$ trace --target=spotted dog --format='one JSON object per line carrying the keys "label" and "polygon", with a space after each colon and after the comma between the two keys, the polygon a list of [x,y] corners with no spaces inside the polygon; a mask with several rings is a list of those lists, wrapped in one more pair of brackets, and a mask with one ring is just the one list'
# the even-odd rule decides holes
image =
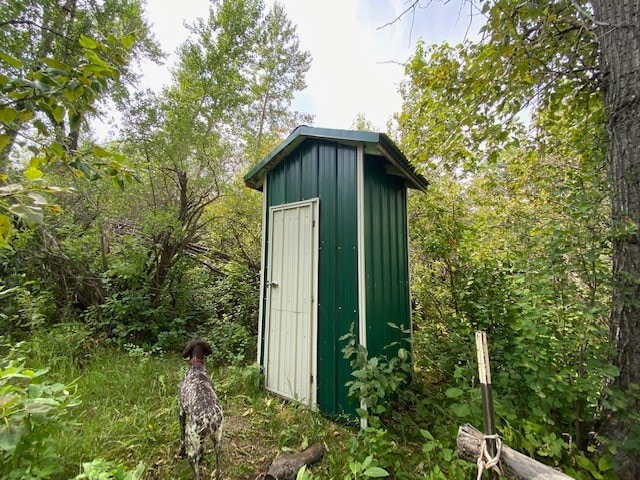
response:
{"label": "spotted dog", "polygon": [[195,480],[200,480],[198,465],[204,451],[205,438],[209,437],[213,440],[216,458],[216,478],[220,479],[220,450],[224,415],[223,410],[204,365],[204,357],[212,353],[211,347],[203,338],[195,338],[188,344],[183,353],[183,358],[189,358],[189,366],[180,384],[179,391],[179,414],[181,430],[181,441],[178,456],[183,457],[186,452],[193,470]]}

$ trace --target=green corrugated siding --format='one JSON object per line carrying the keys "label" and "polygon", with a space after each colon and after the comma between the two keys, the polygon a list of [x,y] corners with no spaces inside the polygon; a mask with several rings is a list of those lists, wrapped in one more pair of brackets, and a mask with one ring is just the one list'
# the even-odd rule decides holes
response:
{"label": "green corrugated siding", "polygon": [[398,330],[387,326],[388,322],[410,328],[410,299],[408,265],[407,236],[406,188],[402,177],[387,174],[383,159],[379,157],[367,156],[364,163],[365,270],[367,330],[366,334],[368,351],[371,356],[383,354],[394,356],[398,346],[391,350],[384,347],[401,340],[402,336]]}
{"label": "green corrugated siding", "polygon": [[351,324],[358,324],[357,244],[356,167],[357,150],[353,147],[327,141],[307,139],[268,174],[267,202],[269,207],[319,197],[319,202],[318,329],[318,405],[321,411],[331,414],[352,413],[355,407],[349,402],[345,385],[350,378],[350,366],[342,356],[340,337],[348,332]]}

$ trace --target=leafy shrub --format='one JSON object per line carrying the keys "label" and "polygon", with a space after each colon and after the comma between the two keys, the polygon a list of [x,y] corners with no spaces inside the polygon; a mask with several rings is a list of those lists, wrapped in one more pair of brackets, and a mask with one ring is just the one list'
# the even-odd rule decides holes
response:
{"label": "leafy shrub", "polygon": [[453,446],[449,446],[438,440],[427,430],[421,430],[424,442],[422,450],[426,464],[431,466],[429,472],[424,478],[430,480],[448,480],[452,479],[463,480],[469,478],[470,463],[460,459]]}
{"label": "leafy shrub", "polygon": [[256,343],[255,337],[251,335],[245,326],[231,321],[219,321],[211,320],[198,331],[198,334],[206,338],[212,349],[212,353],[209,357],[209,361],[217,365],[241,365],[246,363],[255,359]]}
{"label": "leafy shrub", "polygon": [[[93,326],[99,330],[106,333],[119,344],[130,342],[138,343],[143,342],[154,342],[158,333],[167,321],[168,316],[162,305],[156,307],[152,303],[152,297],[147,288],[141,287],[117,292],[108,297],[100,307],[99,315],[93,318]],[[162,322],[158,319],[165,320]]]}
{"label": "leafy shrub", "polygon": [[2,332],[22,335],[29,330],[47,325],[55,316],[56,309],[52,293],[37,282],[33,281],[26,281],[22,277],[20,284],[3,290],[0,286],[0,304],[2,308],[0,314],[0,324]]}
{"label": "leafy shrub", "polygon": [[359,402],[362,407],[357,409],[359,416],[369,421],[372,426],[380,427],[380,416],[384,414],[395,399],[401,388],[410,382],[412,370],[409,351],[403,348],[399,348],[396,356],[390,359],[383,356],[369,358],[368,350],[356,341],[353,323],[350,332],[340,338],[340,340],[348,340],[343,349],[344,358],[350,361],[353,379],[347,383],[349,397]]}
{"label": "leafy shrub", "polygon": [[114,463],[101,458],[97,458],[90,462],[84,462],[82,465],[83,472],[74,477],[74,480],[139,480],[142,476],[145,469],[145,464],[141,463],[132,471]]}
{"label": "leafy shrub", "polygon": [[198,298],[195,304],[204,306],[209,317],[219,319],[225,322],[231,322],[243,326],[251,335],[257,335],[258,300],[259,278],[256,271],[252,270],[250,266],[244,263],[236,261],[232,261],[222,266],[222,273],[206,280],[206,284],[193,294]]}
{"label": "leafy shrub", "polygon": [[26,368],[21,360],[5,358],[0,366],[0,470],[8,472],[7,479],[45,479],[50,478],[62,470],[56,448],[50,437],[51,432],[64,428],[70,422],[66,417],[67,411],[80,403],[74,384],[50,383],[41,380],[48,371],[47,367],[36,371]]}

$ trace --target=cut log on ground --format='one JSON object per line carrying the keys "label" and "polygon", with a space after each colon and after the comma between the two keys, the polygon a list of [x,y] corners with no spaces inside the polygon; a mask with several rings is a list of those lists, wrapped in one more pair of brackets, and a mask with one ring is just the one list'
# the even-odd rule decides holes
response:
{"label": "cut log on ground", "polygon": [[295,480],[298,472],[302,466],[311,464],[319,460],[324,455],[324,447],[321,443],[317,443],[300,453],[296,454],[287,452],[282,454],[273,461],[266,474],[263,480]]}
{"label": "cut log on ground", "polygon": [[[500,466],[503,476],[515,480],[572,480],[572,478],[552,468],[514,450],[503,444],[501,449],[500,460]],[[458,453],[460,457],[471,462],[476,463],[481,451],[483,437],[483,433],[467,423],[458,429],[457,443]]]}

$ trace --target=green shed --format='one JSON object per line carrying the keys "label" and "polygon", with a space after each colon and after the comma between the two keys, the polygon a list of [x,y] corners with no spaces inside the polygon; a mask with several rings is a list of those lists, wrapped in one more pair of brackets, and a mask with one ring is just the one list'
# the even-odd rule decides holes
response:
{"label": "green shed", "polygon": [[266,388],[275,394],[294,400],[331,415],[353,414],[355,406],[348,400],[346,383],[351,379],[351,366],[343,357],[341,336],[349,332],[352,324],[361,344],[368,348],[370,355],[390,354],[384,347],[402,339],[400,331],[389,326],[388,321],[409,328],[411,321],[407,220],[407,187],[426,191],[427,181],[415,171],[394,143],[383,133],[318,128],[299,126],[274,150],[244,177],[246,185],[263,192],[263,238],[258,349],[258,361],[264,367]]}

